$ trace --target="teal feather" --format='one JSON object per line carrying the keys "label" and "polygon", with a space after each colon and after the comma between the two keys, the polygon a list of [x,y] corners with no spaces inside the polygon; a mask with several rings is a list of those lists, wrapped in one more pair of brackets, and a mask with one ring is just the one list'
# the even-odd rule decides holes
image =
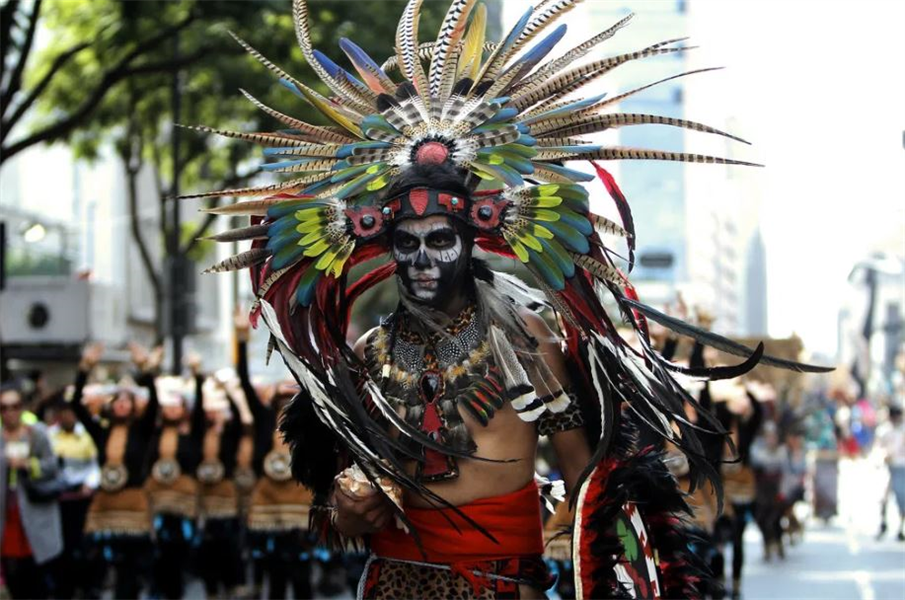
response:
{"label": "teal feather", "polygon": [[[322,160],[322,158],[307,158],[295,160],[277,162],[273,163],[269,163],[261,165],[261,169],[267,171],[273,171],[279,169],[288,168],[309,163],[316,160]],[[326,170],[324,169],[316,169],[319,170]]]}
{"label": "teal feather", "polygon": [[364,149],[383,149],[392,147],[392,144],[388,142],[378,141],[368,141],[366,142],[361,142],[349,144],[342,146],[336,154],[337,158],[348,158],[354,154],[355,150]]}
{"label": "teal feather", "polygon": [[[384,174],[387,169],[382,162],[377,164],[381,167],[372,173],[367,173],[353,180],[335,192],[334,196],[340,199],[344,199],[360,191],[371,182]],[[376,165],[368,165],[369,168]]]}
{"label": "teal feather", "polygon": [[321,276],[322,272],[315,268],[312,262],[300,279],[296,292],[296,299],[299,305],[306,307],[310,305],[314,297],[316,286]]}
{"label": "teal feather", "polygon": [[391,134],[398,135],[402,134],[388,122],[386,118],[378,114],[374,114],[364,117],[361,123],[361,129],[362,133],[366,133],[368,129],[377,129]]}
{"label": "teal feather", "polygon": [[269,207],[267,211],[267,217],[269,220],[276,221],[280,220],[284,217],[292,214],[307,203],[312,202],[307,199],[300,199],[298,200],[288,200]]}
{"label": "teal feather", "polygon": [[526,247],[529,257],[529,265],[535,268],[547,285],[556,291],[561,291],[565,286],[565,280],[562,272],[553,260],[543,252],[538,252],[530,248]]}
{"label": "teal feather", "polygon": [[590,244],[586,236],[574,228],[562,221],[539,223],[551,232],[561,244],[570,250],[577,253],[584,254],[590,251]]}
{"label": "teal feather", "polygon": [[594,231],[593,226],[586,217],[569,209],[564,208],[561,206],[556,209],[556,211],[560,216],[560,221],[587,236],[591,235]]}
{"label": "teal feather", "polygon": [[538,239],[544,249],[544,253],[555,263],[566,279],[571,278],[575,272],[575,266],[571,258],[559,243],[555,240],[550,240],[539,238]]}
{"label": "teal feather", "polygon": [[496,147],[501,151],[510,152],[526,158],[531,158],[537,154],[537,150],[535,148],[516,143],[511,143]]}
{"label": "teal feather", "polygon": [[604,93],[593,97],[571,103],[564,106],[541,113],[529,118],[521,120],[521,123],[528,124],[534,123],[538,121],[558,116],[563,114],[582,109],[597,103],[608,94]]}
{"label": "teal feather", "polygon": [[297,244],[285,244],[276,250],[271,261],[271,269],[278,270],[289,266],[302,257],[305,247],[301,246]]}
{"label": "teal feather", "polygon": [[591,181],[596,177],[594,175],[563,167],[553,164],[545,162],[538,162],[536,166],[553,172],[572,181],[586,182]]}
{"label": "teal feather", "polygon": [[334,184],[343,182],[360,175],[361,174],[366,172],[371,165],[357,165],[359,166],[348,167],[338,171],[330,178],[329,183]]}
{"label": "teal feather", "polygon": [[504,164],[494,165],[488,164],[481,160],[475,161],[480,163],[482,168],[499,180],[504,182],[507,186],[514,187],[523,185],[524,181],[520,174],[514,169]]}

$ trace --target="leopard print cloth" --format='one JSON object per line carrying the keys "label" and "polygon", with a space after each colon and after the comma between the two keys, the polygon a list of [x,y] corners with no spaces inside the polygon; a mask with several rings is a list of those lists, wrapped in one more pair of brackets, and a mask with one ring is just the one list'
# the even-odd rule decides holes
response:
{"label": "leopard print cloth", "polygon": [[490,585],[481,587],[477,594],[471,582],[464,577],[449,570],[407,562],[394,561],[372,556],[368,561],[359,586],[358,598],[366,600],[393,600],[411,598],[427,600],[463,600],[520,599],[519,582],[545,591],[554,584],[555,578],[549,571],[541,557],[524,557],[488,562],[481,572],[493,575],[497,575],[506,579],[488,577],[484,580]]}

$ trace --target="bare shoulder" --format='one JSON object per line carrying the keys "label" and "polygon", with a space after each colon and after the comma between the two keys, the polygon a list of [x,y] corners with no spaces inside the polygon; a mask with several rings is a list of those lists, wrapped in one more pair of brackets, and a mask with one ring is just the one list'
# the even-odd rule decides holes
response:
{"label": "bare shoulder", "polygon": [[364,359],[365,350],[368,340],[377,329],[379,329],[379,325],[369,330],[359,338],[353,346],[353,350],[360,359]]}

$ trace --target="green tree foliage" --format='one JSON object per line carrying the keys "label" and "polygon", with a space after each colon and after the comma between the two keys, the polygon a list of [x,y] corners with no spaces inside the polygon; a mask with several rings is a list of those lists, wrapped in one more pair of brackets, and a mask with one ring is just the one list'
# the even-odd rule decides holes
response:
{"label": "green tree foliage", "polygon": [[[141,252],[143,265],[154,288],[159,334],[164,294],[160,265],[147,245],[160,239],[177,241],[166,246],[165,255],[197,257],[202,249],[195,240],[205,232],[212,219],[201,219],[194,228],[173,236],[166,217],[173,184],[172,136],[174,74],[178,73],[181,109],[177,122],[241,131],[268,131],[282,126],[258,110],[239,93],[240,87],[279,111],[318,125],[325,121],[310,107],[279,84],[274,75],[242,50],[227,33],[233,31],[294,77],[310,83],[317,80],[297,46],[289,0],[232,1],[228,0],[90,0],[36,0],[32,3],[9,0],[0,8],[5,18],[15,16],[16,24],[3,23],[18,43],[3,45],[3,65],[28,65],[15,89],[4,84],[3,92],[17,101],[4,114],[5,123],[17,113],[29,130],[3,146],[4,159],[32,144],[66,140],[80,157],[93,160],[111,145],[123,162],[128,184],[133,236]],[[340,64],[348,64],[337,43],[341,37],[349,37],[380,61],[392,55],[396,25],[405,5],[405,0],[309,0],[314,45]],[[243,185],[256,172],[257,148],[184,129],[179,134],[180,191],[206,190]],[[157,201],[163,230],[159,236],[141,230],[137,216],[139,203]],[[436,32],[449,3],[425,2],[422,19],[423,32]],[[157,177],[157,199],[138,199],[137,174],[145,166],[150,166]],[[49,42],[31,57],[30,26],[38,21]],[[326,95],[326,86],[313,86]],[[4,128],[4,137],[16,123]],[[3,81],[15,79],[7,73]]]}

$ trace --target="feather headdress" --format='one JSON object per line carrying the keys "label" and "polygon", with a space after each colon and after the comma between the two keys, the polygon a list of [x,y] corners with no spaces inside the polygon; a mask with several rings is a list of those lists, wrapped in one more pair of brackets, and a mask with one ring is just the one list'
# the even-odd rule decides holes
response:
{"label": "feather headdress", "polygon": [[[217,236],[222,241],[251,240],[251,248],[211,268],[216,271],[250,268],[258,300],[253,316],[262,314],[277,347],[301,385],[304,410],[288,411],[283,430],[294,443],[314,415],[318,428],[333,431],[369,478],[389,477],[441,506],[445,502],[407,474],[399,458],[418,459],[399,438],[383,435],[375,419],[389,421],[404,436],[427,448],[457,454],[401,420],[345,340],[350,307],[363,292],[394,273],[392,262],[349,282],[349,269],[390,251],[386,233],[399,211],[440,211],[465,221],[477,231],[476,244],[485,251],[518,258],[533,276],[542,295],[508,276],[485,269],[475,277],[514,304],[524,297],[538,298],[558,313],[574,382],[588,390],[597,415],[589,427],[598,441],[587,476],[607,454],[622,404],[641,422],[688,452],[693,476],[712,471],[682,406],[696,402],[669,374],[683,369],[666,361],[650,347],[646,318],[727,349],[747,359],[739,368],[688,373],[697,377],[737,375],[763,358],[761,349],[740,348],[714,334],[683,327],[640,303],[627,277],[632,265],[635,233],[629,207],[613,177],[596,161],[651,160],[737,165],[754,163],[698,154],[594,145],[585,136],[614,128],[657,124],[743,140],[708,126],[683,119],[612,111],[617,101],[657,83],[610,98],[579,96],[585,86],[627,62],[684,51],[681,40],[669,40],[629,53],[579,62],[628,23],[630,16],[556,58],[549,58],[566,31],[557,21],[581,0],[545,0],[527,11],[498,43],[486,40],[486,10],[475,0],[452,0],[435,41],[423,44],[419,38],[420,0],[409,0],[397,28],[394,55],[380,63],[349,39],[339,44],[348,69],[312,46],[306,1],[294,0],[293,14],[302,54],[331,94],[326,98],[273,64],[236,36],[237,41],[278,78],[283,86],[321,113],[328,125],[309,124],[265,106],[244,91],[248,99],[287,128],[269,134],[198,129],[263,145],[267,171],[289,175],[286,180],[259,187],[215,191],[186,197],[236,197],[244,200],[215,210],[223,214],[251,216],[251,225]],[[466,174],[469,188],[497,188],[464,196],[433,190],[401,199],[386,194],[394,181],[414,165],[447,165]],[[595,176],[569,168],[564,162],[591,161],[619,211],[621,224],[591,213],[584,185]],[[604,305],[604,295],[613,299],[624,321],[639,333],[640,348],[623,341]],[[601,234],[623,238],[628,246],[628,267],[621,268]],[[524,373],[514,357],[502,374],[507,383],[524,390]],[[492,344],[499,355],[514,356],[501,332],[491,329]],[[807,370],[822,369],[774,361],[777,366]],[[702,71],[682,73],[656,83]]]}

